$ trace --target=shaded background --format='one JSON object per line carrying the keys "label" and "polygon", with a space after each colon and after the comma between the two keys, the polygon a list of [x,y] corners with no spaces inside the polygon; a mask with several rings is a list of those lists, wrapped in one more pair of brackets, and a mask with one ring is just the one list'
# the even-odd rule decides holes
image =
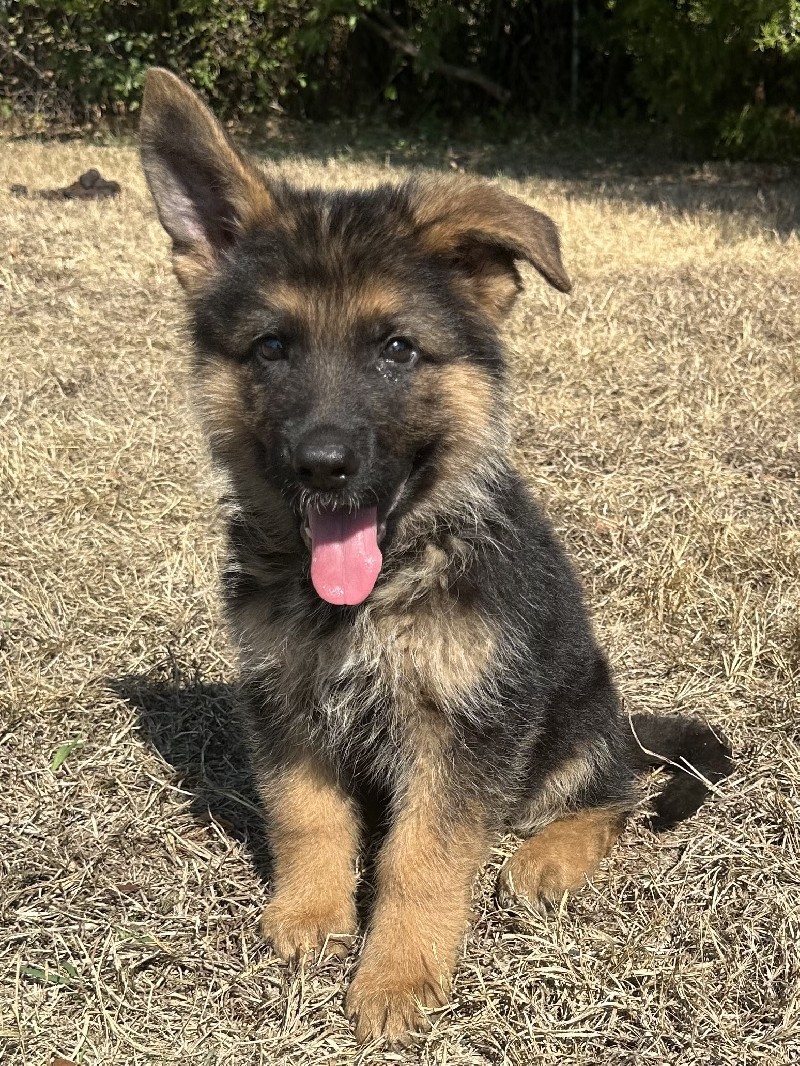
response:
{"label": "shaded background", "polygon": [[800,0],[303,0],[217,0],[144,0],[116,3],[99,0],[0,0],[0,87],[5,118],[35,113],[47,119],[80,123],[108,116],[124,119],[138,108],[146,66],[160,64],[179,71],[207,94],[218,113],[258,126],[277,114],[325,121],[343,117],[432,132],[472,126],[491,134],[493,140],[570,124],[645,129],[664,137],[670,150],[679,154],[791,162],[800,156]]}

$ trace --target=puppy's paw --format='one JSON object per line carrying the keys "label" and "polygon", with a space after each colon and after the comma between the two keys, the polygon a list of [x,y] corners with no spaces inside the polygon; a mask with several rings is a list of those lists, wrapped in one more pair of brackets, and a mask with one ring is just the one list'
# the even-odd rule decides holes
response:
{"label": "puppy's paw", "polygon": [[525,853],[522,847],[504,866],[500,872],[497,885],[497,897],[501,905],[508,905],[516,899],[523,898],[536,910],[543,913],[562,898],[565,892],[578,888],[584,882],[575,885],[570,871],[565,870],[556,863],[541,860],[537,857]]}
{"label": "puppy's paw", "polygon": [[357,928],[355,908],[351,902],[337,906],[311,905],[306,901],[284,898],[278,893],[264,909],[261,919],[261,933],[279,956],[284,959],[298,959],[311,954],[327,957],[344,957],[349,953]]}
{"label": "puppy's paw", "polygon": [[356,1039],[362,1044],[381,1037],[393,1045],[405,1045],[411,1042],[414,1034],[430,1029],[431,1023],[427,1012],[445,1006],[449,997],[449,979],[435,976],[433,967],[429,969],[422,964],[416,974],[393,974],[387,969],[362,964],[355,976],[346,998],[346,1013],[354,1023]]}
{"label": "puppy's paw", "polygon": [[565,893],[580,890],[612,846],[622,827],[620,812],[612,809],[598,809],[585,812],[554,822],[538,835],[524,842],[501,870],[498,885],[498,897],[502,903],[516,897],[523,897],[541,909],[544,905],[557,903]]}

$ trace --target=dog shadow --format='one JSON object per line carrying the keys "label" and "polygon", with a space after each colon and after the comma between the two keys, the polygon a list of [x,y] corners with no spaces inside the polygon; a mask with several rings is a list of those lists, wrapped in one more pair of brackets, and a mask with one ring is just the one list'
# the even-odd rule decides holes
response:
{"label": "dog shadow", "polygon": [[237,685],[225,683],[208,683],[198,678],[188,679],[176,673],[173,680],[155,680],[151,677],[131,675],[107,681],[108,687],[137,711],[139,734],[175,771],[181,788],[192,795],[189,812],[198,822],[205,823],[212,819],[231,837],[244,843],[251,855],[259,878],[266,884],[270,880],[271,864],[257,792],[236,711]]}
{"label": "dog shadow", "polygon": [[[170,680],[144,675],[130,675],[107,681],[108,688],[136,710],[140,735],[175,770],[180,788],[191,794],[190,814],[203,825],[211,819],[232,838],[242,842],[250,855],[258,878],[269,888],[272,876],[272,864],[263,815],[236,707],[238,685],[226,683],[211,683],[183,676],[176,665]],[[362,921],[368,916],[374,899],[375,860],[388,828],[386,796],[363,789],[357,795],[365,830],[357,902]]]}

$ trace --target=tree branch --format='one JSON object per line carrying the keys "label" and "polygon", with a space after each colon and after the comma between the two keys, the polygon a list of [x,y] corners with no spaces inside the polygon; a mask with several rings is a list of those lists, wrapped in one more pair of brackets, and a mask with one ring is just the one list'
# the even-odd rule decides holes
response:
{"label": "tree branch", "polygon": [[[400,26],[386,12],[376,12],[374,16],[363,11],[359,17],[369,28],[389,44],[394,49],[412,58],[417,58],[422,50],[411,41]],[[473,84],[498,101],[504,103],[510,99],[511,93],[484,75],[477,69],[457,66],[446,62],[434,56],[427,63],[431,70],[444,76],[467,82]]]}
{"label": "tree branch", "polygon": [[40,80],[45,82],[51,79],[53,76],[38,69],[33,62],[17,49],[10,44],[10,36],[4,26],[0,28],[0,33],[4,39],[0,39],[0,47],[5,53],[13,56],[36,75]]}

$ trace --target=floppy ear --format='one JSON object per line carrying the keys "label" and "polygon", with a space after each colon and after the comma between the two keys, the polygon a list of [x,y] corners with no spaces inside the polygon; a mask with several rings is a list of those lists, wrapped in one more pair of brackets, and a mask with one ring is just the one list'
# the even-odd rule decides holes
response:
{"label": "floppy ear", "polygon": [[526,260],[555,288],[562,292],[571,292],[572,285],[563,265],[557,228],[549,217],[493,185],[454,179],[437,179],[423,184],[419,190],[415,213],[422,230],[422,238],[428,252],[446,257],[459,272],[467,292],[496,322],[508,313],[522,285],[515,261]]}
{"label": "floppy ear", "polygon": [[144,171],[162,224],[172,239],[175,271],[183,286],[190,290],[200,285],[249,221],[270,212],[272,200],[265,183],[258,173],[236,150],[218,121],[200,99],[183,81],[164,69],[152,68],[147,73],[140,127],[141,154]]}

